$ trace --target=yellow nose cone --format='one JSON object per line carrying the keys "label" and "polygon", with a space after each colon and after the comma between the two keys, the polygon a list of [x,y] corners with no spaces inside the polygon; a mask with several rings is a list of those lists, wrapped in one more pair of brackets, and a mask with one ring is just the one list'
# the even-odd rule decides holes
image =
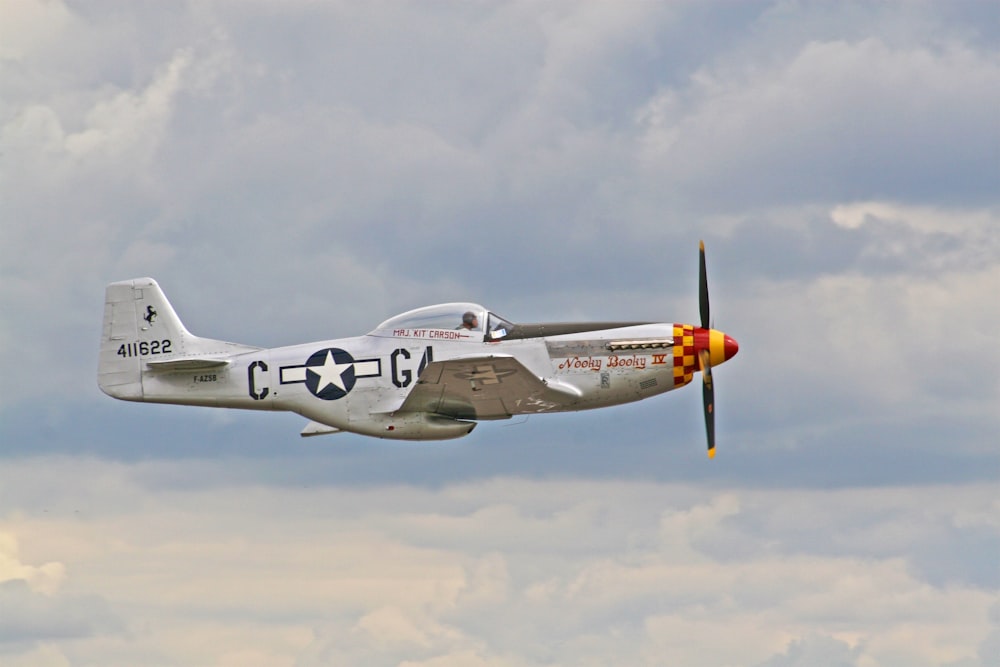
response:
{"label": "yellow nose cone", "polygon": [[713,367],[717,366],[737,355],[739,348],[738,343],[731,337],[718,330],[709,330],[709,342],[710,362]]}

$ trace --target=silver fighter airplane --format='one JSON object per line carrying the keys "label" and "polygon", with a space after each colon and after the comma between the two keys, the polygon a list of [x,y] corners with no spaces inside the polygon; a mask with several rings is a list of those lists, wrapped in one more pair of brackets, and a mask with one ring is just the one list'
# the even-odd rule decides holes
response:
{"label": "silver fighter airplane", "polygon": [[685,386],[701,370],[709,457],[715,455],[714,398],[711,369],[736,355],[739,347],[733,338],[710,327],[704,247],[701,243],[699,283],[701,326],[669,323],[632,322],[515,324],[475,303],[451,303],[419,308],[389,319],[364,336],[267,349],[199,337],[188,332],[154,279],[140,278],[113,283],[107,286],[98,375],[100,389],[115,398],[131,401],[294,412],[311,420],[300,434],[307,436],[344,432],[404,440],[452,439],[469,434],[480,420],[506,419],[515,415],[584,410],[632,402]]}

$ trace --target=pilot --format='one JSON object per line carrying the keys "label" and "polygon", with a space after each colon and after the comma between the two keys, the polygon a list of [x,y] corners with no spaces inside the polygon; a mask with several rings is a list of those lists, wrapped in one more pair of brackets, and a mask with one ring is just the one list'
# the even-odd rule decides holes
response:
{"label": "pilot", "polygon": [[463,314],[462,323],[459,329],[472,330],[478,328],[478,318],[472,311],[468,311]]}

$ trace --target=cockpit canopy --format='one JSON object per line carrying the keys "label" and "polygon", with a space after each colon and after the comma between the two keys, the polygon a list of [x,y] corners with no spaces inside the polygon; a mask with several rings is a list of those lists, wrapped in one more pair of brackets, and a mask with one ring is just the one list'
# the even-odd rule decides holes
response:
{"label": "cockpit canopy", "polygon": [[370,334],[381,336],[479,341],[488,340],[499,340],[506,336],[513,326],[510,322],[488,311],[480,304],[457,302],[424,307],[406,312],[384,321]]}

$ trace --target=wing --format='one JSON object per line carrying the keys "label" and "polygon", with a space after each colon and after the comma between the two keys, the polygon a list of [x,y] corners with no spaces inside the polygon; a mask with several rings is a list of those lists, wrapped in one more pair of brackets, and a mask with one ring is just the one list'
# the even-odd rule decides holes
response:
{"label": "wing", "polygon": [[459,358],[429,363],[419,377],[413,389],[396,412],[423,412],[439,414],[458,419],[504,419],[516,414],[528,414],[564,409],[582,395],[575,387],[544,381],[530,371],[515,358],[508,355],[486,355]]}

